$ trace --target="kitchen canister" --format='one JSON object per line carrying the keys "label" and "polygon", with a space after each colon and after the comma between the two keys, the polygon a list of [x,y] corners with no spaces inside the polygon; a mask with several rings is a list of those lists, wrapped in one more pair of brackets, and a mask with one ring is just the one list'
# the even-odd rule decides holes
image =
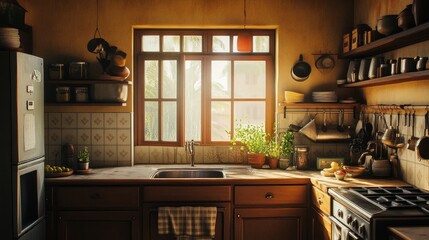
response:
{"label": "kitchen canister", "polygon": [[88,87],[76,87],[74,88],[75,92],[75,101],[78,102],[87,102],[88,100],[89,90],[88,92]]}
{"label": "kitchen canister", "polygon": [[69,68],[68,77],[71,79],[86,79],[87,75],[87,68],[88,64],[85,62],[70,62],[69,64]]}
{"label": "kitchen canister", "polygon": [[57,87],[56,90],[56,101],[59,102],[69,102],[70,100],[70,87]]}
{"label": "kitchen canister", "polygon": [[51,80],[58,80],[63,79],[64,75],[64,64],[60,63],[55,63],[57,64],[51,64],[49,67],[49,76]]}
{"label": "kitchen canister", "polygon": [[294,164],[296,165],[296,169],[301,170],[306,170],[308,167],[308,147],[306,146],[295,146],[294,151]]}

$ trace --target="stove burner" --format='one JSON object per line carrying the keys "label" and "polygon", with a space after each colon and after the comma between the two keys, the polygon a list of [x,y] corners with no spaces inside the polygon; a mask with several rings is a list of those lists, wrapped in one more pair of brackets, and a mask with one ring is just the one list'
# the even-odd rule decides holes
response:
{"label": "stove burner", "polygon": [[385,210],[390,209],[417,208],[419,208],[428,213],[429,213],[429,193],[423,191],[417,188],[413,187],[383,187],[385,188],[377,187],[353,187],[349,189],[354,193],[364,198],[370,202],[381,208]]}

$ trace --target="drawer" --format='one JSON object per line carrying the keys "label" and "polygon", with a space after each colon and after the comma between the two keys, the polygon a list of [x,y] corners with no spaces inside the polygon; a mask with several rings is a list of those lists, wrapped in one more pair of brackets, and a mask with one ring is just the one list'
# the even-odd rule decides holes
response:
{"label": "drawer", "polygon": [[231,201],[231,186],[148,186],[143,188],[143,201],[146,202],[204,202],[208,201],[215,202],[227,202]]}
{"label": "drawer", "polygon": [[78,187],[73,186],[71,187],[56,187],[54,190],[54,204],[56,208],[65,210],[70,209],[84,210],[91,209],[89,210],[105,209],[103,210],[114,209],[124,210],[131,209],[137,209],[139,206],[139,187],[108,186],[98,187]]}
{"label": "drawer", "polygon": [[319,189],[313,186],[312,189],[312,201],[314,206],[319,209],[325,214],[329,216],[330,216],[331,210],[331,198],[329,195],[329,194],[323,192]]}
{"label": "drawer", "polygon": [[238,205],[303,205],[307,205],[307,198],[308,194],[306,185],[267,185],[265,186],[236,186],[234,194],[235,198],[235,204]]}

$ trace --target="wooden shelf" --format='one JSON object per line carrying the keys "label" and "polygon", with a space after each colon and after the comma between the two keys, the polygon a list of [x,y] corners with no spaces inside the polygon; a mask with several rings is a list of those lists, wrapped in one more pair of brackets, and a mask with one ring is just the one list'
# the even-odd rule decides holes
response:
{"label": "wooden shelf", "polygon": [[99,83],[106,84],[126,84],[131,85],[132,83],[131,81],[125,80],[121,81],[117,80],[113,80],[89,79],[75,80],[69,79],[65,79],[63,80],[49,80],[45,81],[46,84],[50,84],[61,85],[65,84],[68,85],[80,85],[99,84]]}
{"label": "wooden shelf", "polygon": [[357,58],[366,56],[375,55],[385,52],[403,47],[416,43],[424,41],[429,40],[429,22],[417,26],[409,29],[386,37],[380,39],[365,45],[359,47],[341,55],[340,58]]}
{"label": "wooden shelf", "polygon": [[424,70],[426,71],[408,72],[410,73],[399,74],[378,78],[350,83],[340,85],[338,86],[344,88],[365,87],[376,86],[390,84],[400,83],[409,81],[422,80],[429,80],[429,70]]}
{"label": "wooden shelf", "polygon": [[52,107],[57,107],[64,106],[68,107],[73,106],[83,106],[81,107],[88,106],[125,106],[127,105],[125,101],[124,103],[122,102],[72,102],[56,103],[58,102],[51,103],[47,102],[46,104],[45,102],[45,106]]}
{"label": "wooden shelf", "polygon": [[352,109],[355,107],[361,105],[358,103],[293,103],[279,102],[278,106],[282,107],[286,107],[288,109]]}

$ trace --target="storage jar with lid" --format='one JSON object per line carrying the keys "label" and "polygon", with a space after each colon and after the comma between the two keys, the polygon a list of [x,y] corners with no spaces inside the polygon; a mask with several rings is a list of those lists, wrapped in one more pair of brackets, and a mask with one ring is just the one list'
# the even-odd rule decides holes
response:
{"label": "storage jar with lid", "polygon": [[63,79],[64,75],[64,64],[60,63],[55,63],[57,64],[51,64],[49,67],[49,75],[50,79],[54,80],[58,80]]}
{"label": "storage jar with lid", "polygon": [[70,62],[69,64],[69,68],[68,77],[71,79],[86,79],[87,75],[87,69],[88,63],[86,62]]}
{"label": "storage jar with lid", "polygon": [[56,90],[56,101],[59,102],[69,102],[70,100],[70,87],[57,87]]}
{"label": "storage jar with lid", "polygon": [[306,170],[308,167],[308,147],[306,146],[295,146],[294,155],[294,164],[296,164],[296,169],[301,170]]}
{"label": "storage jar with lid", "polygon": [[88,87],[75,87],[75,101],[78,102],[87,102],[88,100]]}

